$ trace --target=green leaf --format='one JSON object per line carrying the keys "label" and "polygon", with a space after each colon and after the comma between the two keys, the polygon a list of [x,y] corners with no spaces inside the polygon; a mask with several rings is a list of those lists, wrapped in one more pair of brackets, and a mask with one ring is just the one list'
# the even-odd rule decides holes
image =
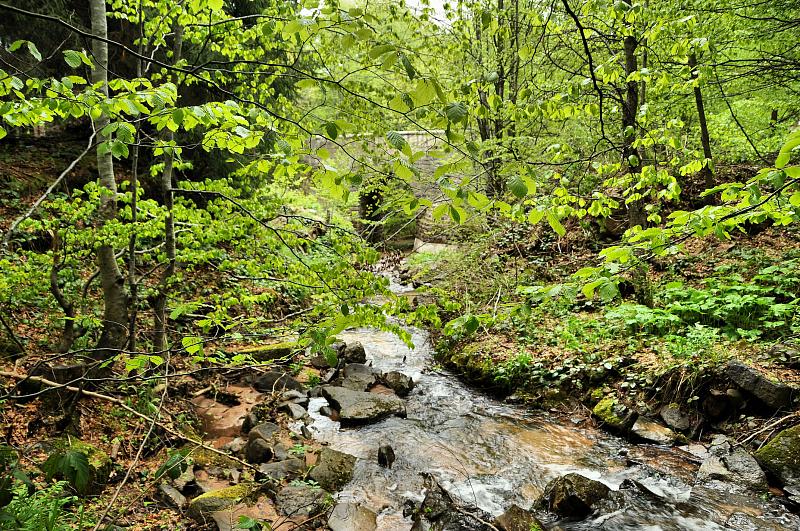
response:
{"label": "green leaf", "polygon": [[378,45],[372,48],[368,53],[369,59],[376,59],[389,52],[395,50],[395,46],[388,44],[381,44],[383,45]]}
{"label": "green leaf", "polygon": [[222,9],[224,4],[224,0],[208,0],[208,4],[210,9],[213,11],[218,11]]}
{"label": "green leaf", "polygon": [[459,102],[455,102],[449,103],[445,106],[445,114],[450,122],[457,123],[461,122],[465,120],[468,114],[467,107],[463,103]]}
{"label": "green leaf", "polygon": [[400,58],[402,64],[408,76],[411,80],[415,79],[417,75],[416,71],[408,58],[405,54],[402,54]]}
{"label": "green leaf", "polygon": [[339,129],[337,125],[333,122],[329,122],[324,125],[325,131],[329,138],[334,141],[338,138],[339,134]]}
{"label": "green leaf", "polygon": [[168,459],[155,471],[155,480],[166,474],[169,477],[176,480],[181,474],[187,470],[188,464],[186,457],[188,451],[182,449],[169,455]]}
{"label": "green leaf", "polygon": [[76,68],[80,66],[82,62],[79,52],[72,50],[67,50],[63,52],[66,63],[71,67]]}
{"label": "green leaf", "polygon": [[407,141],[404,136],[399,133],[395,131],[389,131],[386,135],[386,139],[391,146],[400,151],[404,152],[410,149],[409,145]]}
{"label": "green leaf", "polygon": [[27,41],[27,47],[29,52],[37,61],[41,61],[42,60],[42,56],[41,54],[34,43],[30,41]]}
{"label": "green leaf", "polygon": [[528,192],[528,188],[525,182],[519,175],[515,175],[508,181],[508,185],[509,189],[516,197],[520,198],[524,198]]}
{"label": "green leaf", "polygon": [[555,232],[562,238],[566,233],[565,229],[556,215],[551,211],[547,211],[546,215],[548,223]]}

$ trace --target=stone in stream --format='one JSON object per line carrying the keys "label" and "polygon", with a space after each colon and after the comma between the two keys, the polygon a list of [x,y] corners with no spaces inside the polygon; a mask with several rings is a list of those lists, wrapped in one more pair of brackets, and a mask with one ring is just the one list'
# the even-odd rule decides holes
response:
{"label": "stone in stream", "polygon": [[607,396],[598,402],[593,409],[592,413],[597,419],[601,421],[604,427],[620,433],[627,434],[633,426],[638,416],[639,415],[611,396]]}
{"label": "stone in stream", "polygon": [[533,513],[522,508],[517,505],[511,505],[506,511],[495,519],[495,526],[502,531],[544,531],[544,526],[536,517]]}
{"label": "stone in stream", "polygon": [[762,492],[768,487],[766,476],[756,460],[745,450],[740,447],[734,447],[725,436],[715,436],[709,449],[710,457],[703,462],[697,473],[696,483],[729,492],[743,492],[747,491]]}
{"label": "stone in stream", "polygon": [[579,518],[584,518],[592,513],[594,506],[609,497],[611,489],[603,483],[576,473],[570,473],[553,480],[547,484],[540,503],[549,510],[561,516]]}
{"label": "stone in stream", "polygon": [[259,376],[252,385],[257,391],[265,393],[279,392],[285,390],[303,390],[303,386],[293,378],[285,373],[274,371],[269,371]]}
{"label": "stone in stream", "polygon": [[793,499],[800,500],[800,425],[795,425],[780,432],[762,447],[755,452],[755,457],[776,477],[780,480]]}
{"label": "stone in stream", "polygon": [[447,531],[494,531],[494,526],[490,523],[494,519],[491,515],[477,507],[464,505],[454,499],[436,480],[430,473],[423,473],[426,492],[425,497],[420,505],[414,508],[408,507],[403,513],[413,517],[414,524],[411,531],[420,531],[433,529]]}
{"label": "stone in stream", "polygon": [[304,407],[308,405],[309,400],[307,392],[303,391],[289,390],[284,392],[281,396],[281,402],[291,402],[300,405]]}
{"label": "stone in stream", "polygon": [[343,502],[337,504],[332,511],[327,523],[331,531],[377,531],[377,514],[373,511],[359,504],[351,502]]}
{"label": "stone in stream", "polygon": [[365,350],[363,346],[360,342],[353,342],[355,343],[348,344],[339,355],[346,363],[354,363],[361,364],[366,363],[367,359]]}
{"label": "stone in stream", "polygon": [[338,491],[352,479],[356,461],[356,457],[327,447],[323,447],[320,452],[316,466],[311,471],[309,476],[321,486],[326,489],[332,492]]}
{"label": "stone in stream", "polygon": [[391,415],[406,416],[406,410],[405,403],[397,397],[352,390],[341,387],[329,386],[324,386],[322,390],[323,395],[334,408],[338,410],[340,421],[344,424],[355,424],[376,421]]}
{"label": "stone in stream", "polygon": [[378,450],[377,458],[379,466],[391,469],[392,465],[395,460],[395,454],[392,447],[389,445],[381,445]]}
{"label": "stone in stream", "polygon": [[407,396],[413,389],[415,384],[412,378],[398,371],[391,371],[386,373],[381,377],[381,381],[388,387],[392,389],[398,396],[403,397]]}
{"label": "stone in stream", "polygon": [[660,445],[671,445],[677,440],[677,434],[670,429],[652,420],[645,417],[638,417],[631,429],[631,433],[637,437],[645,441]]}
{"label": "stone in stream", "polygon": [[775,380],[763,374],[758,370],[737,360],[730,360],[725,368],[725,376],[735,383],[738,387],[754,396],[766,405],[774,409],[784,408],[791,405],[793,396],[798,391],[787,384]]}
{"label": "stone in stream", "polygon": [[290,485],[282,488],[277,494],[275,499],[276,507],[281,514],[288,516],[307,516],[320,513],[328,507],[331,503],[331,498],[329,493],[319,488],[309,485],[304,484],[300,485]]}
{"label": "stone in stream", "polygon": [[345,366],[343,372],[343,378],[341,384],[342,387],[357,391],[366,391],[376,383],[378,375],[373,368],[364,364],[356,363],[350,363]]}
{"label": "stone in stream", "polygon": [[307,411],[301,406],[297,404],[290,402],[284,402],[279,406],[279,410],[288,414],[288,416],[294,420],[299,420],[307,416]]}

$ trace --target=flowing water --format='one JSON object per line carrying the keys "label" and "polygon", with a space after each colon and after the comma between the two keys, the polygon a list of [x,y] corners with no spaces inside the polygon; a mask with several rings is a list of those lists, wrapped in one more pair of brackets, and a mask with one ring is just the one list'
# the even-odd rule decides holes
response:
{"label": "flowing water", "polygon": [[[378,530],[409,530],[412,521],[401,515],[405,500],[420,501],[424,495],[422,472],[430,473],[454,496],[497,516],[513,503],[528,508],[550,480],[567,472],[576,472],[601,481],[616,489],[625,478],[638,481],[661,497],[632,496],[622,509],[578,522],[547,522],[558,530],[721,530],[800,529],[800,521],[776,502],[768,502],[754,496],[740,496],[705,488],[692,488],[698,461],[680,450],[633,444],[583,424],[583,413],[571,419],[496,401],[464,385],[452,374],[433,367],[431,346],[426,332],[412,328],[413,350],[392,334],[370,329],[356,329],[339,335],[345,342],[361,341],[374,367],[382,371],[397,370],[412,376],[417,385],[407,400],[407,418],[389,418],[371,425],[344,429],[318,412],[325,399],[313,399],[309,408],[314,436],[331,447],[359,457],[352,482],[340,493],[339,500],[360,502],[378,513]],[[397,457],[392,469],[384,469],[377,465],[377,448],[383,444],[391,444]]]}

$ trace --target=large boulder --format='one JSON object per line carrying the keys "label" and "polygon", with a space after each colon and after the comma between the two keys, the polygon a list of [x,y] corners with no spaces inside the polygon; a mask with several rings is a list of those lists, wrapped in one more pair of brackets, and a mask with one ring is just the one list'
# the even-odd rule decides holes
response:
{"label": "large boulder", "polygon": [[343,502],[337,504],[332,511],[328,520],[328,527],[333,531],[375,531],[377,528],[377,514],[373,511],[359,504],[351,502]]}
{"label": "large boulder", "polygon": [[794,496],[800,495],[800,423],[798,425],[782,430],[766,444],[756,451],[755,456],[759,462],[785,485]]}
{"label": "large boulder", "polygon": [[584,518],[592,513],[594,506],[607,498],[611,492],[610,488],[601,482],[597,481],[576,473],[570,473],[553,480],[546,486],[542,499],[542,504],[549,510],[563,517]]}
{"label": "large boulder", "polygon": [[391,415],[406,416],[406,408],[404,402],[397,397],[352,390],[347,388],[331,386],[324,386],[321,393],[339,413],[340,422],[344,424],[355,424],[376,421]]}
{"label": "large boulder", "polygon": [[633,426],[638,416],[638,414],[627,407],[612,396],[607,396],[598,402],[593,409],[592,413],[598,420],[602,422],[603,426],[613,431],[621,433],[628,433]]}
{"label": "large boulder", "polygon": [[544,527],[532,512],[526,510],[516,505],[511,505],[506,511],[495,519],[495,526],[502,531],[544,531]]}
{"label": "large boulder", "polygon": [[325,447],[320,452],[317,464],[308,475],[321,486],[327,490],[333,492],[338,491],[352,479],[357,457]]}
{"label": "large boulder", "polygon": [[253,387],[260,392],[265,393],[279,392],[285,390],[302,390],[303,386],[293,378],[285,373],[274,371],[268,371],[257,378],[253,384]]}
{"label": "large boulder", "polygon": [[215,490],[202,494],[194,498],[189,504],[188,512],[191,517],[200,522],[205,522],[213,519],[212,513],[234,506],[252,494],[253,488],[251,485],[243,484]]}
{"label": "large boulder", "polygon": [[332,504],[332,500],[330,494],[318,487],[304,484],[290,485],[283,488],[277,493],[275,500],[276,506],[280,513],[287,516],[307,516],[320,513]]}
{"label": "large boulder", "polygon": [[281,481],[284,479],[299,476],[305,471],[305,462],[297,458],[291,458],[281,461],[270,463],[260,464],[258,476],[268,478],[275,481]]}
{"label": "large boulder", "polygon": [[393,390],[398,396],[403,397],[407,396],[413,389],[415,384],[411,377],[397,371],[391,371],[386,373],[382,376],[381,380],[385,385]]}
{"label": "large boulder", "polygon": [[350,363],[344,367],[341,386],[356,391],[366,391],[376,383],[378,375],[373,368],[363,364],[357,363]]}
{"label": "large boulder", "polygon": [[776,409],[784,408],[791,405],[793,395],[796,391],[793,387],[781,382],[774,380],[756,369],[736,360],[731,360],[725,367],[725,375],[740,388],[749,393],[771,408]]}

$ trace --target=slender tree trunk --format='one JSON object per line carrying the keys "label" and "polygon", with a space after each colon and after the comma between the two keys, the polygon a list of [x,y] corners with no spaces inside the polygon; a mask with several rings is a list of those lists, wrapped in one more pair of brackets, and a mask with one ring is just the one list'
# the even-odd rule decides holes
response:
{"label": "slender tree trunk", "polygon": [[[705,161],[701,173],[704,179],[705,188],[713,188],[715,184],[714,176],[711,167],[712,155],[709,132],[706,117],[702,92],[698,84],[693,87],[701,134],[701,140]],[[697,64],[696,54],[693,51],[688,58],[688,64],[691,69],[691,78],[697,81],[698,75],[696,70]]]}
{"label": "slender tree trunk", "polygon": [[[175,273],[175,254],[176,250],[173,208],[173,176],[174,152],[172,147],[165,149],[164,169],[162,174],[161,185],[164,203],[167,213],[165,224],[165,248],[167,259],[167,266],[161,279],[161,284],[154,305],[155,332],[154,343],[154,351],[162,352],[169,348],[167,334],[167,320],[166,305],[170,282]],[[177,21],[174,33],[173,62],[177,63],[181,59],[183,35],[183,28]],[[170,131],[165,134],[165,141],[169,144],[174,141],[174,134]]]}
{"label": "slender tree trunk", "polygon": [[[97,353],[98,358],[105,358],[124,347],[127,341],[128,311],[128,299],[125,289],[125,279],[119,269],[112,244],[102,241],[97,252],[99,270],[104,302],[103,325]],[[101,189],[99,216],[99,228],[116,218],[117,212],[116,197],[117,193],[112,156],[110,152],[102,153],[99,145],[96,156]],[[108,96],[108,44],[95,38],[92,42],[93,58],[95,64],[91,77],[93,83],[100,84],[100,91]],[[90,0],[90,9],[92,33],[99,38],[108,39],[105,0]],[[101,131],[109,122],[108,117],[104,114],[93,122],[100,145],[108,139]]]}
{"label": "slender tree trunk", "polygon": [[[636,118],[639,107],[639,88],[636,81],[627,81],[626,90],[622,113],[623,137],[623,156],[628,172],[631,176],[631,186],[638,179],[641,172],[641,161],[639,153],[634,144],[637,137]],[[638,45],[635,36],[626,36],[623,41],[626,77],[637,70],[637,57],[636,53]],[[628,204],[629,227],[639,226],[644,227],[646,223],[646,217],[643,206],[644,200],[637,199]]]}

